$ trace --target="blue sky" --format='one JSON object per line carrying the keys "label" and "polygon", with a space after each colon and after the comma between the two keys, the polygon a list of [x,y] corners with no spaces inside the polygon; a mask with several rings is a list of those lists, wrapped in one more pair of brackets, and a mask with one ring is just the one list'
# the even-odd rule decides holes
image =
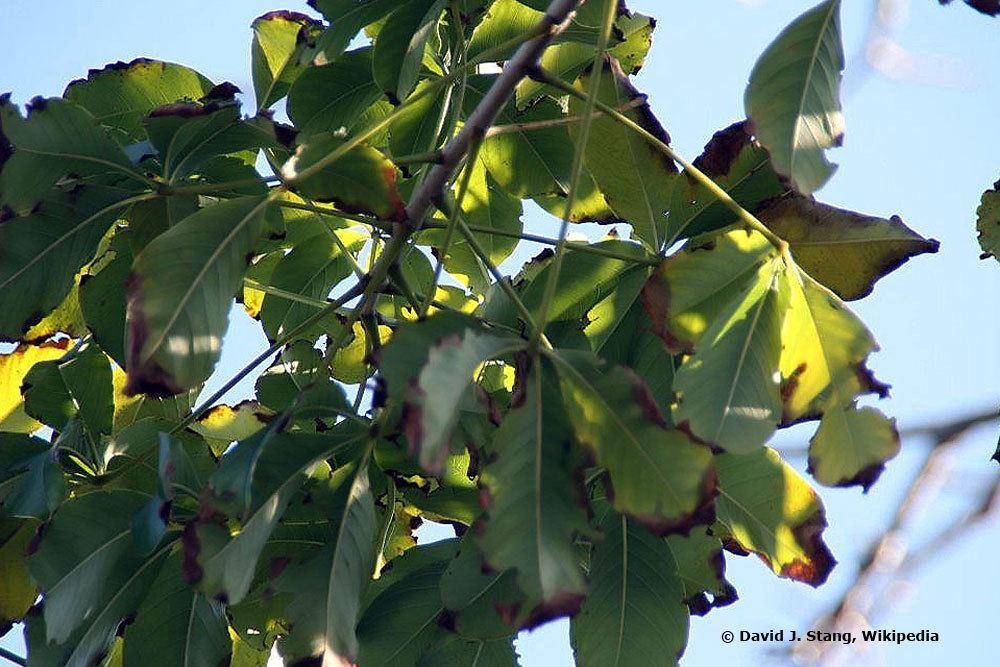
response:
{"label": "blue sky", "polygon": [[[973,219],[980,194],[1000,176],[1000,133],[996,128],[1000,98],[998,23],[956,3],[944,9],[932,0],[912,0],[908,20],[896,33],[897,42],[913,58],[908,80],[886,76],[866,65],[862,55],[873,6],[872,0],[847,0],[843,21],[848,62],[844,102],[847,130],[845,145],[831,154],[841,169],[817,197],[826,202],[873,214],[899,214],[913,229],[942,241],[940,254],[917,258],[880,283],[870,297],[854,306],[883,346],[870,363],[879,377],[893,385],[892,397],[879,404],[905,428],[998,404],[1000,394],[1000,264],[979,261]],[[10,90],[21,104],[36,94],[59,95],[65,83],[109,62],[143,56],[186,63],[216,81],[230,80],[249,93],[249,23],[259,13],[283,7],[265,1],[140,3],[124,1],[45,3],[5,0],[3,10],[4,39],[0,41],[0,91]],[[742,117],[742,91],[754,61],[778,30],[811,3],[786,0],[704,0],[700,2],[630,0],[630,8],[659,18],[652,55],[637,80],[681,153],[693,158],[714,131]],[[803,628],[850,584],[861,553],[882,528],[921,459],[926,443],[910,439],[867,497],[856,490],[821,489],[830,525],[826,539],[840,563],[826,585],[818,590],[775,578],[754,558],[728,558],[729,578],[740,591],[741,602],[692,621],[691,642],[683,664],[774,662],[763,645],[721,643],[721,631]],[[939,644],[876,646],[852,664],[995,664],[995,600],[999,590],[990,566],[1000,545],[996,524],[992,523],[947,549],[940,560],[915,573],[880,617],[881,626],[910,631],[929,629],[942,635]],[[994,427],[977,430],[951,457],[956,474],[928,508],[917,529],[917,539],[963,508],[998,471],[988,459],[997,441]],[[553,667],[571,664],[566,623],[557,623],[521,638],[523,665]],[[235,317],[220,373],[230,372],[264,346],[255,324]],[[531,227],[554,235],[558,223],[531,208],[527,220]],[[809,427],[783,433],[778,443],[792,446],[809,438]],[[9,636],[0,642],[21,651],[20,641]],[[303,11],[304,2],[286,6]]]}

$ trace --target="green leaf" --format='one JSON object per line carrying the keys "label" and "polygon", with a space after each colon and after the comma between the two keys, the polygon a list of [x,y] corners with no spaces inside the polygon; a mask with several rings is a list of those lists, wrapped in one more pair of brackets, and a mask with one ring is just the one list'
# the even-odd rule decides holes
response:
{"label": "green leaf", "polygon": [[454,634],[439,630],[436,640],[418,660],[417,667],[456,667],[460,666],[479,667],[515,667],[519,664],[512,638],[489,640],[470,640]]}
{"label": "green leaf", "polygon": [[426,45],[436,25],[446,0],[413,0],[404,4],[390,14],[380,29],[374,43],[372,62],[374,79],[381,89],[397,100],[404,100],[412,91],[419,75]]}
{"label": "green leaf", "polygon": [[184,536],[185,576],[210,597],[222,596],[233,605],[245,597],[250,588],[259,555],[293,495],[303,483],[304,475],[317,464],[360,443],[366,437],[355,430],[341,428],[322,434],[266,432],[239,444],[224,457],[210,480],[211,504],[220,510],[232,511],[243,520],[240,531],[233,535],[220,517],[188,524]]}
{"label": "green leaf", "polygon": [[93,441],[98,443],[101,435],[111,436],[114,412],[111,362],[95,345],[91,344],[72,353],[64,360],[44,361],[33,366],[22,382],[21,388],[26,413],[59,431],[63,430],[66,423],[72,416],[79,415]]}
{"label": "green leaf", "polygon": [[770,154],[776,171],[789,179],[796,190],[808,196],[827,182],[836,168],[824,156],[824,150],[841,144],[844,126],[840,100],[840,84],[844,61],[840,30],[840,0],[826,0],[803,14],[787,27],[766,49],[753,68],[745,96],[745,107],[757,137]]}
{"label": "green leaf", "polygon": [[517,585],[514,570],[494,570],[485,566],[483,553],[477,548],[475,531],[469,531],[461,540],[458,553],[441,576],[440,588],[442,602],[451,616],[451,630],[467,640],[483,640],[510,639],[516,630],[511,624],[520,608],[524,597]]}
{"label": "green leaf", "polygon": [[185,99],[199,99],[210,91],[214,86],[212,82],[192,69],[177,64],[143,58],[139,58],[127,63],[117,62],[98,70],[90,70],[86,79],[77,80],[70,83],[64,93],[64,97],[89,111],[103,125],[122,133],[131,141],[140,141],[146,137],[142,121],[150,111],[163,105]]}
{"label": "green leaf", "polygon": [[223,606],[187,585],[182,578],[182,560],[180,552],[176,550],[170,553],[148,591],[146,598],[136,611],[135,621],[126,627],[124,649],[124,666],[158,666],[218,665],[228,657],[232,648],[227,628],[228,624]]}
{"label": "green leaf", "polygon": [[446,87],[439,87],[435,90],[425,93],[434,83],[425,79],[417,83],[414,94],[422,96],[407,102],[407,106],[399,108],[399,114],[389,125],[389,148],[394,157],[418,154],[434,147],[439,133],[439,123],[444,106],[449,100]]}
{"label": "green leaf", "polygon": [[130,229],[118,229],[113,237],[109,250],[81,277],[79,289],[79,305],[88,329],[101,349],[121,367],[125,368],[126,294],[126,284],[133,260],[129,244],[133,236]]}
{"label": "green leaf", "polygon": [[824,509],[816,492],[774,450],[765,447],[747,454],[723,454],[715,457],[719,480],[719,496],[716,503],[719,532],[730,550],[756,553],[777,575],[816,586],[823,583],[836,563],[822,539],[822,533],[826,526]]}
{"label": "green leaf", "polygon": [[0,521],[0,633],[5,633],[10,626],[24,617],[38,596],[38,588],[31,579],[26,564],[26,560],[29,546],[35,534],[36,523],[31,521],[19,521],[4,519]]}
{"label": "green leaf", "polygon": [[372,496],[369,486],[367,460],[359,464],[349,464],[334,472],[331,485],[336,487],[333,504],[330,508],[330,539],[318,555],[303,563],[289,566],[275,584],[275,588],[293,595],[286,610],[292,631],[278,642],[282,659],[295,663],[312,660],[325,664],[355,663],[358,650],[358,643],[355,630],[360,614],[361,597],[371,577],[375,562],[375,534],[377,520]]}
{"label": "green leaf", "polygon": [[382,219],[400,221],[405,220],[405,202],[401,199],[397,186],[397,170],[391,161],[380,151],[367,145],[361,145],[349,150],[329,166],[303,180],[299,180],[299,173],[346,144],[343,138],[334,134],[324,133],[309,136],[297,149],[294,156],[283,166],[281,172],[282,178],[303,196],[320,202],[334,202],[343,211],[370,214]]}
{"label": "green leaf", "polygon": [[[520,2],[516,0],[494,0],[475,29],[469,42],[468,57],[473,58],[487,50],[493,49],[510,40],[528,33],[539,24],[549,3],[544,1],[538,2]],[[600,24],[594,20],[601,13],[597,3],[581,6],[566,29],[556,36],[554,41],[575,41],[591,44],[596,43]],[[495,56],[496,61],[506,61],[513,54],[514,48],[508,53],[502,53]],[[612,35],[611,44],[619,43],[619,35]]]}
{"label": "green leaf", "polygon": [[199,209],[198,196],[187,196],[178,194],[134,203],[123,217],[127,220],[129,244],[132,256],[137,254],[156,237]]}
{"label": "green leaf", "polygon": [[[362,49],[350,53],[329,64],[311,67],[302,72],[291,87],[288,94],[288,113],[297,128],[307,135],[322,132],[335,132],[343,128],[350,130],[363,114],[382,94],[372,77],[372,66],[371,49]],[[354,4],[353,0],[346,0]]]}
{"label": "green leaf", "polygon": [[64,474],[57,460],[59,450],[57,446],[66,444],[57,440],[55,447],[38,439],[20,435],[4,434],[0,440],[0,462],[3,466],[0,470],[0,515],[13,517],[48,519],[67,496],[67,487]]}
{"label": "green leaf", "polygon": [[[149,497],[142,494],[130,491],[92,492],[67,501],[47,528],[41,544],[29,560],[29,568],[34,579],[45,594],[45,621],[48,641],[63,644],[84,621],[101,614],[101,602],[110,597],[109,581],[121,578],[121,573],[137,562],[132,549],[132,516]],[[86,526],[86,531],[80,531],[80,526]]]}
{"label": "green leaf", "polygon": [[[278,360],[261,375],[256,384],[256,392],[259,402],[276,412],[283,412],[298,400],[295,414],[296,418],[311,419],[317,417],[328,417],[339,412],[343,414],[349,411],[343,388],[328,377],[322,363],[320,352],[307,342],[301,341],[287,346],[282,352]],[[299,397],[301,390],[315,383],[310,392]]]}
{"label": "green leaf", "polygon": [[[677,168],[671,160],[634,131],[609,117],[603,115],[592,120],[584,155],[587,167],[613,211],[632,225],[635,235],[653,249],[658,249],[663,239],[667,221],[666,213],[671,203],[671,194],[676,178]],[[670,139],[641,94],[634,87],[615,59],[607,59],[603,65],[598,99],[616,109],[629,106],[623,113],[666,144]],[[576,81],[577,88],[589,92],[592,74],[588,72]],[[570,97],[570,112],[578,115],[584,112],[584,101]],[[575,125],[570,128],[571,137],[578,137]]]}
{"label": "green leaf", "polygon": [[[672,535],[666,538],[667,545],[677,566],[677,575],[684,589],[684,600],[693,614],[704,615],[713,608],[726,606],[738,600],[736,590],[725,578],[725,561],[720,540],[708,531],[694,530],[687,536]],[[708,598],[709,593],[713,599]]]}
{"label": "green leaf", "polygon": [[782,402],[780,393],[779,362],[782,344],[781,331],[783,318],[790,297],[780,260],[773,259],[762,266],[759,273],[742,286],[743,290],[723,308],[698,342],[694,355],[686,359],[676,372],[673,388],[678,395],[674,418],[676,423],[683,424],[698,438],[727,451],[744,453],[762,446],[773,433],[782,419]]}
{"label": "green leaf", "polygon": [[[339,249],[343,246],[355,254],[368,238],[367,234],[346,230],[338,230],[312,237],[297,245],[278,262],[267,285],[319,303],[324,303],[335,286],[352,274],[353,262]],[[266,294],[259,315],[265,331],[271,340],[284,336],[318,311],[314,305],[294,301],[277,294]],[[315,340],[324,331],[322,322],[301,334],[301,338]],[[330,237],[335,234],[341,239],[340,244]]]}
{"label": "green leaf", "polygon": [[983,251],[981,258],[993,257],[1000,261],[1000,180],[992,187],[994,188],[983,193],[980,205],[977,210],[977,225],[979,244]]}
{"label": "green leaf", "polygon": [[487,464],[483,466],[480,480],[489,501],[477,536],[487,564],[496,572],[516,568],[518,585],[527,597],[527,604],[518,618],[522,625],[531,627],[558,616],[575,614],[587,593],[586,581],[577,563],[575,539],[591,533],[582,499],[587,497],[578,470],[582,465],[572,448],[572,434],[553,378],[543,378],[543,368],[536,357],[515,388],[515,395],[521,403],[512,407],[495,433]]}
{"label": "green leaf", "polygon": [[216,203],[191,215],[150,243],[135,259],[129,284],[128,323],[128,392],[164,395],[176,394],[200,384],[210,375],[221,351],[222,338],[227,328],[230,303],[240,286],[250,252],[263,230],[268,200],[260,197],[243,197]]}
{"label": "green leaf", "polygon": [[35,345],[22,343],[8,353],[0,355],[0,432],[31,433],[43,425],[25,413],[21,388],[26,376],[35,365],[41,362],[58,359],[65,355],[71,342],[67,339],[59,341],[50,341]]}
{"label": "green leaf", "polygon": [[875,282],[916,255],[938,252],[939,242],[924,238],[906,226],[897,215],[887,219],[864,215],[826,205],[804,197],[781,199],[757,214],[758,218],[779,236],[790,244],[796,263],[810,275],[845,300],[861,299],[871,293]]}
{"label": "green leaf", "polygon": [[589,353],[558,351],[547,355],[555,364],[560,377],[566,412],[579,442],[607,472],[608,495],[614,508],[661,534],[676,532],[686,533],[694,525],[711,520],[715,485],[715,474],[709,449],[691,441],[684,432],[668,428],[646,385],[629,369],[603,363]]}
{"label": "green leaf", "polygon": [[286,95],[291,85],[308,64],[304,61],[312,52],[321,29],[319,23],[305,15],[290,11],[273,11],[256,18],[251,25],[254,35],[251,50],[251,70],[258,109],[266,109]]}
{"label": "green leaf", "polygon": [[[446,559],[422,567],[401,578],[381,592],[366,609],[358,626],[357,632],[360,645],[357,664],[391,667],[402,667],[415,664],[439,633],[438,618],[444,610],[439,589],[439,581],[448,564]],[[420,551],[422,546],[409,550],[408,555]]]}
{"label": "green leaf", "polygon": [[[768,153],[752,138],[750,122],[741,121],[715,133],[700,156],[694,160],[694,165],[710,178],[748,211],[755,211],[762,203],[786,194],[789,188],[774,171]],[[685,170],[682,178],[678,178],[671,195],[666,237],[667,247],[680,238],[693,237],[725,227],[737,221],[736,215],[711,192]]]}
{"label": "green leaf", "polygon": [[576,663],[582,666],[676,664],[687,643],[689,612],[682,600],[683,587],[676,573],[676,564],[665,541],[651,534],[643,527],[612,511],[608,511],[601,525],[605,538],[594,547],[590,567],[591,593],[579,613],[571,622],[571,637]]}
{"label": "green leaf", "polygon": [[420,372],[416,383],[403,408],[403,428],[411,445],[419,451],[421,463],[426,470],[439,473],[447,452],[452,432],[457,423],[459,410],[472,396],[469,391],[475,379],[475,373],[483,363],[491,359],[512,354],[524,348],[526,344],[522,339],[496,336],[469,329],[461,336],[451,336],[442,340],[428,351],[427,363]]}
{"label": "green leaf", "polygon": [[0,131],[15,150],[3,163],[0,172],[0,204],[17,214],[28,214],[45,196],[46,192],[61,179],[71,174],[76,178],[110,175],[120,180],[124,177],[143,182],[143,177],[136,172],[127,156],[89,112],[74,104],[60,98],[35,98],[30,105],[27,118],[22,118],[17,107],[9,101],[9,96],[0,96]]}
{"label": "green leaf", "polygon": [[[572,144],[565,126],[554,126],[529,130],[518,127],[486,138],[480,147],[480,158],[502,188],[512,195],[521,198],[538,195],[561,194],[568,192],[572,159]],[[556,119],[565,116],[561,107],[552,100],[543,100],[520,113],[511,99],[499,112],[495,125],[515,125]],[[498,75],[475,75],[468,78],[464,102],[466,113],[479,106]]]}
{"label": "green leaf", "polygon": [[366,26],[380,20],[398,6],[398,0],[311,0],[310,5],[323,14],[331,26],[326,31],[320,41],[320,49],[324,57],[331,60],[340,55],[359,31]]}
{"label": "green leaf", "polygon": [[52,193],[30,214],[5,220],[0,227],[0,290],[5,294],[4,307],[0,315],[0,340],[18,340],[46,315],[59,306],[74,286],[78,271],[94,257],[105,234],[122,212],[125,193],[115,188],[88,186],[69,193]]}

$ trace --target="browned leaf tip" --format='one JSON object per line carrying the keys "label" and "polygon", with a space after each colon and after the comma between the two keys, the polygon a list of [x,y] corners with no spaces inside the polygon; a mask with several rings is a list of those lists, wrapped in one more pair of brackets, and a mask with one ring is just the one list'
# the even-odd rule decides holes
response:
{"label": "browned leaf tip", "polygon": [[733,163],[743,149],[753,141],[749,123],[745,119],[716,132],[705,146],[702,154],[693,161],[693,165],[710,177],[717,177],[726,175],[730,172]]}
{"label": "browned leaf tip", "polygon": [[505,603],[499,603],[495,605],[498,613],[507,625],[523,630],[531,630],[551,620],[568,616],[575,616],[580,610],[586,598],[586,594],[562,590],[525,613],[521,602]]}
{"label": "browned leaf tip", "polygon": [[802,546],[809,560],[798,559],[784,566],[780,576],[785,577],[817,587],[826,581],[836,562],[828,548],[822,539],[822,534],[827,525],[824,512],[821,508],[811,517],[801,524],[793,528],[793,534],[798,544]]}
{"label": "browned leaf tip", "polygon": [[622,367],[630,383],[632,398],[639,405],[643,415],[646,419],[656,424],[662,428],[667,428],[668,426],[659,407],[657,405],[654,397],[647,383],[630,368],[626,367]]}
{"label": "browned leaf tip", "polygon": [[143,393],[156,397],[169,397],[184,391],[169,374],[152,359],[142,360],[142,351],[149,333],[143,310],[142,278],[131,272],[126,282],[128,335],[127,336],[126,366],[127,378],[125,389],[126,395],[132,396]]}
{"label": "browned leaf tip", "polygon": [[273,10],[255,18],[252,22],[251,26],[256,26],[258,23],[273,20],[283,20],[304,25],[319,25],[318,21],[302,13],[290,10]]}
{"label": "browned leaf tip", "polygon": [[196,584],[203,578],[203,570],[198,562],[198,558],[201,548],[200,540],[197,531],[198,522],[191,522],[186,525],[182,535],[182,573],[185,580],[191,584]]}
{"label": "browned leaf tip", "polygon": [[734,586],[726,580],[725,575],[726,568],[724,555],[721,548],[709,554],[708,563],[709,567],[713,571],[718,582],[719,588],[711,591],[713,598],[709,599],[707,592],[701,592],[686,599],[685,602],[693,615],[704,616],[712,609],[727,606],[738,600],[738,595]]}

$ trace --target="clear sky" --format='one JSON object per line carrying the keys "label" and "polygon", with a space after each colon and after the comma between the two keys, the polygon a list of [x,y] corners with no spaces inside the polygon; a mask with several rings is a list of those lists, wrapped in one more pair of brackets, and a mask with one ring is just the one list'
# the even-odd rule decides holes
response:
{"label": "clear sky", "polygon": [[[879,405],[905,428],[1000,404],[1000,263],[979,261],[973,219],[980,194],[1000,176],[1000,67],[1000,22],[974,13],[957,2],[944,9],[933,0],[912,0],[908,20],[895,35],[906,52],[896,79],[874,71],[861,58],[874,0],[845,0],[843,25],[849,62],[845,82],[846,143],[831,156],[841,169],[818,195],[825,202],[873,214],[899,214],[914,230],[942,241],[940,254],[919,257],[882,282],[856,309],[883,346],[870,364],[880,378],[893,385],[892,397]],[[249,93],[249,24],[255,16],[278,7],[305,10],[304,2],[280,6],[265,0],[144,2],[94,0],[90,2],[5,0],[0,15],[0,91],[11,91],[20,104],[37,94],[60,95],[66,82],[107,63],[142,56],[185,63],[216,81],[230,80]],[[754,60],[782,26],[812,3],[788,0],[702,0],[698,2],[630,0],[630,7],[659,19],[653,51],[638,80],[680,152],[693,158],[714,131],[742,118],[742,91]],[[926,443],[909,439],[872,491],[821,489],[830,525],[826,538],[840,564],[820,590],[775,578],[754,558],[727,558],[729,576],[742,597],[737,604],[694,620],[685,665],[778,663],[766,646],[720,642],[721,631],[804,628],[849,586],[863,551],[890,519],[891,512],[921,458]],[[996,602],[999,590],[993,565],[1000,542],[996,521],[946,550],[941,559],[920,570],[883,609],[879,627],[939,632],[941,643],[874,646],[858,665],[996,665]],[[923,536],[962,508],[998,473],[989,459],[997,440],[994,427],[976,431],[952,458],[956,474],[928,510],[916,532]],[[561,667],[572,664],[566,623],[557,623],[521,638],[519,646],[525,666]],[[264,346],[256,324],[236,317],[219,372],[230,372]],[[528,225],[553,234],[558,223],[530,208]],[[784,433],[778,442],[793,446],[808,439],[809,427]],[[0,644],[24,653],[20,639],[9,635]]]}

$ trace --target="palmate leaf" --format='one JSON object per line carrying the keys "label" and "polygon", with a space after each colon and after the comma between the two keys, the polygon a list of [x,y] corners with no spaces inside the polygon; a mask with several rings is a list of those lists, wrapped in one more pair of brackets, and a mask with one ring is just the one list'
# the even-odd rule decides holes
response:
{"label": "palmate leaf", "polygon": [[219,664],[230,654],[232,647],[227,628],[227,619],[222,605],[190,587],[182,578],[182,558],[179,550],[173,550],[166,559],[158,575],[149,588],[146,598],[135,612],[135,621],[126,627],[123,658],[124,667],[145,665],[179,667],[198,664],[211,665]]}
{"label": "palmate leaf", "polygon": [[31,433],[42,426],[40,422],[25,413],[21,391],[21,386],[26,376],[35,365],[44,361],[58,359],[65,355],[69,348],[70,341],[66,339],[59,341],[50,341],[35,345],[22,343],[8,353],[0,355],[0,432]]}
{"label": "palmate leaf", "polygon": [[183,99],[198,100],[214,87],[213,83],[197,72],[183,65],[142,58],[127,63],[119,62],[108,65],[104,68],[90,70],[86,79],[75,80],[68,85],[63,96],[92,113],[99,123],[121,133],[130,141],[140,141],[146,137],[143,125],[144,117],[155,108]]}
{"label": "palmate leaf", "polygon": [[802,196],[783,199],[758,212],[757,216],[775,233],[790,244],[796,263],[812,277],[846,300],[860,299],[870,294],[876,281],[917,255],[938,252],[938,241],[924,238],[907,227],[897,215],[887,219],[864,215],[822,204]]}
{"label": "palmate leaf", "polygon": [[590,534],[586,508],[580,502],[586,495],[578,474],[583,461],[576,460],[572,445],[572,433],[561,403],[556,379],[552,371],[535,358],[519,379],[515,389],[521,403],[512,407],[495,433],[479,478],[488,503],[476,533],[486,562],[495,572],[516,568],[518,585],[528,599],[522,609],[507,612],[523,626],[531,627],[556,617],[576,613],[587,592],[586,581],[577,563],[575,538]]}
{"label": "palmate leaf", "polygon": [[336,203],[341,210],[358,213],[367,213],[382,219],[401,221],[405,218],[405,205],[397,188],[397,170],[382,152],[367,145],[360,145],[348,151],[331,165],[304,179],[300,179],[300,173],[339,148],[346,142],[343,138],[334,134],[322,133],[309,136],[297,149],[293,157],[282,167],[281,175],[293,188],[304,196],[317,201]]}
{"label": "palmate leaf", "polygon": [[311,661],[325,665],[351,665],[357,658],[358,644],[355,629],[360,613],[361,599],[375,564],[375,535],[377,520],[369,483],[367,458],[360,463],[349,464],[335,471],[329,485],[335,487],[333,501],[329,507],[330,531],[328,541],[319,554],[304,562],[289,566],[275,584],[275,589],[292,595],[286,610],[292,631],[279,641],[279,651],[284,659],[293,663]]}
{"label": "palmate leaf", "polygon": [[762,446],[773,433],[781,420],[782,408],[778,375],[783,315],[788,306],[789,290],[780,259],[772,259],[760,265],[760,270],[718,314],[699,342],[694,353],[677,370],[673,385],[678,396],[673,418],[679,424],[683,424],[698,438],[728,451],[746,452]]}
{"label": "palmate leaf", "polygon": [[220,516],[188,524],[184,536],[184,569],[186,578],[212,598],[221,596],[233,605],[243,599],[249,591],[258,557],[292,497],[302,484],[305,474],[317,464],[357,447],[367,437],[347,422],[339,428],[322,434],[265,432],[239,444],[225,456],[209,482],[212,498],[208,507],[229,512],[242,519],[242,529],[233,536]]}
{"label": "palmate leaf", "polygon": [[715,457],[719,480],[719,497],[717,501],[717,530],[729,550],[739,553],[751,552],[757,554],[776,574],[815,586],[823,583],[836,563],[822,539],[822,533],[826,526],[824,509],[816,492],[771,448],[760,448],[749,454],[723,454]]}
{"label": "palmate leaf", "polygon": [[230,304],[241,283],[251,249],[264,230],[268,200],[261,197],[242,197],[221,202],[200,210],[155,239],[136,257],[129,280],[128,323],[128,391],[162,395],[176,394],[202,383],[211,373],[220,353],[222,339],[227,327]]}
{"label": "palmate leaf", "polygon": [[789,179],[798,192],[808,195],[823,186],[836,169],[825,157],[824,150],[841,144],[844,126],[840,100],[840,83],[844,60],[840,31],[840,0],[826,0],[797,18],[768,47],[754,66],[745,95],[745,107],[757,137],[770,154],[776,171]]}
{"label": "palmate leaf", "polygon": [[[668,208],[677,170],[673,162],[641,136],[610,117],[603,115],[592,120],[585,155],[586,166],[614,212],[633,226],[635,236],[654,249],[658,249],[664,237]],[[631,106],[622,112],[665,143],[671,141],[641,94],[633,86],[616,60],[610,58],[604,61],[598,99],[616,109]],[[580,76],[575,85],[582,90],[589,90],[592,72]],[[583,114],[584,102],[572,96],[569,109],[576,114]],[[573,130],[577,126],[571,126],[571,136],[576,136]]]}
{"label": "palmate leaf", "polygon": [[425,48],[446,3],[442,0],[413,0],[402,5],[390,14],[380,28],[374,44],[372,59],[372,67],[374,79],[381,89],[397,100],[403,100],[412,92],[422,65]]}
{"label": "palmate leaf", "polygon": [[14,147],[14,151],[0,166],[0,204],[9,212],[21,215],[29,214],[57,181],[71,174],[75,177],[102,176],[142,183],[144,179],[135,169],[122,149],[86,110],[60,98],[35,98],[30,104],[27,118],[22,118],[19,109],[5,96],[0,96],[0,134]]}
{"label": "palmate leaf", "polygon": [[712,521],[716,479],[709,449],[693,442],[686,433],[668,428],[643,381],[627,369],[604,363],[589,353],[560,351],[545,355],[554,363],[560,378],[566,412],[579,442],[607,472],[607,485],[610,502],[615,509],[660,534],[688,532],[694,525]]}
{"label": "palmate leaf", "polygon": [[605,537],[592,550],[590,568],[591,592],[579,613],[571,622],[571,640],[577,664],[582,666],[676,664],[687,643],[689,612],[683,601],[684,590],[676,571],[676,565],[666,542],[640,525],[609,509],[600,524]]}
{"label": "palmate leaf", "polygon": [[29,332],[32,326],[60,305],[74,286],[78,271],[94,257],[104,236],[127,205],[122,203],[129,193],[118,188],[92,185],[69,192],[50,192],[29,215],[6,219],[0,227],[0,289],[5,295],[3,310],[0,314],[0,340],[19,340]]}
{"label": "palmate leaf", "polygon": [[320,24],[306,15],[290,11],[273,11],[256,18],[251,25],[254,35],[251,50],[251,70],[258,109],[266,109],[286,95],[291,85],[306,66],[305,60],[312,52],[321,29]]}
{"label": "palmate leaf", "polygon": [[420,462],[427,471],[439,472],[447,454],[449,441],[459,417],[459,410],[471,397],[470,390],[475,379],[475,373],[483,363],[491,359],[509,355],[523,349],[527,343],[522,339],[484,334],[472,328],[460,336],[444,338],[428,351],[427,362],[421,370],[403,408],[403,429],[412,447],[419,451]]}

